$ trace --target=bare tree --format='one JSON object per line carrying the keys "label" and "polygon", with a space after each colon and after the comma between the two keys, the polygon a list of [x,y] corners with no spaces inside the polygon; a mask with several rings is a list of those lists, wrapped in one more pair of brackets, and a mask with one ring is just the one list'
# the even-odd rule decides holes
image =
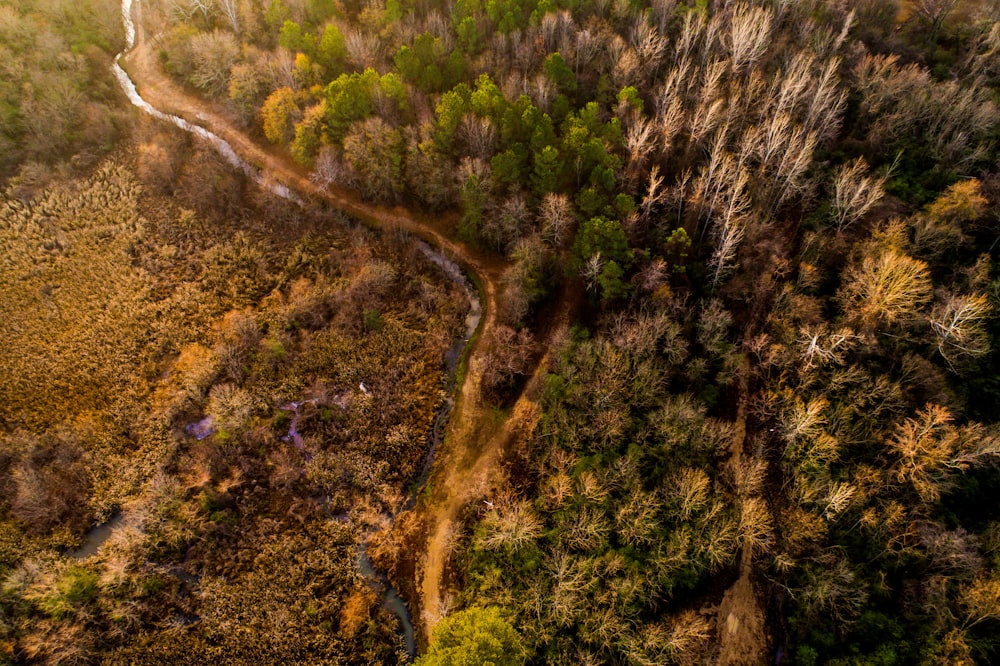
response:
{"label": "bare tree", "polygon": [[538,209],[538,222],[542,238],[553,247],[560,247],[568,237],[575,220],[575,216],[572,205],[567,195],[558,193],[546,193],[541,202]]}
{"label": "bare tree", "polygon": [[494,500],[483,522],[485,533],[479,541],[480,546],[488,550],[505,550],[518,551],[528,546],[541,536],[543,525],[528,501],[515,499],[509,496],[504,496]]}
{"label": "bare tree", "polygon": [[755,65],[764,54],[770,41],[770,36],[774,17],[772,10],[758,6],[751,6],[741,3],[733,7],[729,35],[729,44],[733,71],[738,73]]}
{"label": "bare tree", "polygon": [[731,266],[746,230],[746,215],[751,207],[750,195],[748,191],[749,175],[745,169],[741,169],[736,172],[734,181],[727,183],[725,201],[715,225],[715,250],[709,262],[710,267],[713,271],[712,282],[714,286],[718,285],[724,272]]}
{"label": "bare tree", "polygon": [[964,357],[976,358],[989,352],[989,338],[984,327],[986,320],[992,309],[986,296],[981,294],[963,295],[946,293],[942,301],[933,308],[929,321],[936,338],[938,351],[950,366],[954,367],[955,362]]}
{"label": "bare tree", "polygon": [[801,332],[803,337],[795,341],[802,347],[802,357],[805,363],[802,369],[809,370],[814,367],[830,364],[839,365],[843,363],[844,355],[855,345],[858,338],[850,329],[845,328],[831,331],[824,325],[817,328],[804,328]]}
{"label": "bare tree", "polygon": [[884,194],[884,186],[885,178],[871,178],[867,175],[868,165],[862,156],[853,162],[839,167],[835,175],[832,199],[832,217],[837,231],[841,232],[859,220],[881,200]]}
{"label": "bare tree", "polygon": [[218,0],[218,7],[224,18],[230,27],[231,31],[237,35],[241,34],[240,9],[238,0]]}

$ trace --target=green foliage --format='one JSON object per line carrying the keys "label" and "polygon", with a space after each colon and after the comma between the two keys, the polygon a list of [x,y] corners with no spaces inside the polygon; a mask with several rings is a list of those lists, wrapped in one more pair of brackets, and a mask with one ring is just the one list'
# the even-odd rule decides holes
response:
{"label": "green foliage", "polygon": [[495,666],[524,663],[524,653],[520,637],[505,616],[503,609],[493,606],[481,608],[474,607],[453,613],[442,620],[435,627],[427,653],[415,662],[418,666]]}
{"label": "green foliage", "polygon": [[557,52],[549,55],[545,60],[543,67],[544,74],[557,88],[561,93],[571,96],[575,93],[577,87],[576,76],[567,64],[561,54]]}
{"label": "green foliage", "polygon": [[533,167],[530,179],[533,191],[537,197],[542,197],[546,193],[558,191],[559,181],[563,168],[558,149],[550,145],[546,145],[538,152],[534,154]]}
{"label": "green foliage", "polygon": [[341,141],[347,133],[352,123],[369,117],[374,113],[376,96],[391,100],[393,109],[397,114],[404,115],[409,113],[408,96],[404,86],[397,76],[391,73],[381,76],[373,69],[366,69],[363,73],[341,74],[327,86],[324,93],[327,104],[325,117],[328,134],[333,141]]}
{"label": "green foliage", "polygon": [[414,83],[421,89],[427,92],[439,92],[450,90],[461,81],[465,72],[464,56],[458,50],[446,53],[440,38],[425,33],[417,36],[411,46],[402,46],[394,58],[394,63],[403,77]]}
{"label": "green foliage", "polygon": [[267,24],[271,29],[276,31],[284,29],[285,23],[290,20],[291,15],[289,10],[281,0],[271,0],[266,13],[265,18]]}
{"label": "green foliage", "polygon": [[321,147],[327,142],[326,127],[324,122],[326,115],[326,104],[325,100],[319,104],[307,109],[302,120],[295,125],[295,137],[291,144],[290,149],[293,156],[300,164],[308,165],[312,162]]}
{"label": "green foliage", "polygon": [[316,59],[326,70],[328,76],[338,75],[342,72],[347,56],[346,39],[335,24],[331,23],[325,27],[317,48]]}
{"label": "green foliage", "polygon": [[484,49],[484,38],[478,27],[475,17],[471,16],[467,16],[460,19],[455,27],[455,31],[462,49],[466,52],[472,54],[478,54]]}
{"label": "green foliage", "polygon": [[375,309],[369,309],[364,312],[364,322],[365,328],[371,331],[380,331],[384,328],[385,323],[380,312]]}
{"label": "green foliage", "polygon": [[436,107],[436,119],[434,135],[434,142],[439,149],[446,152],[452,150],[455,134],[466,112],[470,110],[470,104],[472,92],[465,84],[460,84],[451,90],[443,94]]}
{"label": "green foliage", "polygon": [[619,91],[617,98],[619,104],[624,104],[630,109],[638,113],[642,113],[644,105],[643,101],[639,94],[638,90],[633,86],[626,86]]}
{"label": "green foliage", "polygon": [[315,55],[316,49],[315,37],[310,33],[304,33],[300,25],[294,21],[286,20],[283,24],[279,36],[279,45],[292,52],[302,52],[311,57]]}
{"label": "green foliage", "polygon": [[581,224],[573,244],[573,251],[577,267],[581,266],[589,259],[598,254],[606,260],[616,262],[621,267],[627,268],[631,266],[634,260],[628,239],[622,226],[618,221],[602,217],[594,217]]}

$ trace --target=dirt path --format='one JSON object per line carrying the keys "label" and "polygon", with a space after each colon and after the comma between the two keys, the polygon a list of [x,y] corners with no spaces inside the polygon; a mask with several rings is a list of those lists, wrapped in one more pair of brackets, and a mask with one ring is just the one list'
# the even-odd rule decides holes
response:
{"label": "dirt path", "polygon": [[[718,655],[715,663],[719,666],[755,666],[766,663],[768,640],[765,627],[765,616],[752,578],[753,568],[753,551],[748,545],[741,548],[738,579],[724,594],[716,616],[716,631],[718,647]],[[729,464],[734,473],[743,465],[744,448],[746,444],[746,413],[749,396],[747,382],[748,369],[744,360],[739,379],[739,402],[737,412],[736,427],[730,448],[731,456]]]}
{"label": "dirt path", "polygon": [[493,410],[482,402],[481,389],[483,358],[486,344],[495,329],[498,287],[504,263],[449,238],[455,215],[431,217],[397,207],[391,208],[368,203],[351,191],[317,186],[287,154],[258,142],[241,130],[224,108],[196,96],[171,80],[159,69],[154,47],[137,22],[137,45],[122,62],[143,97],[156,108],[202,126],[227,141],[242,158],[260,170],[263,175],[299,193],[324,202],[381,228],[402,228],[442,249],[480,281],[484,313],[476,342],[470,347],[468,367],[446,431],[444,444],[437,454],[429,486],[415,509],[397,521],[422,526],[416,551],[405,556],[412,559],[414,597],[408,600],[415,617],[418,609],[423,640],[447,610],[442,591],[452,543],[451,535],[462,508],[493,482],[498,460],[504,448],[531,419],[547,365],[549,348],[571,317],[573,298],[560,303],[551,335],[543,343],[543,355],[509,419],[499,424]]}
{"label": "dirt path", "polygon": [[[461,415],[453,421],[445,442],[445,454],[430,481],[430,491],[421,502],[425,515],[432,518],[425,528],[426,541],[423,560],[417,570],[422,570],[420,593],[421,607],[420,620],[425,641],[437,622],[448,613],[451,592],[447,587],[445,577],[460,512],[470,503],[483,501],[485,492],[496,487],[501,471],[496,463],[506,450],[529,436],[540,414],[539,400],[542,392],[551,354],[557,349],[559,340],[564,336],[575,316],[581,301],[579,294],[571,294],[572,289],[565,289],[550,320],[549,334],[542,342],[542,355],[506,419],[498,426],[484,409],[479,392],[480,369],[473,373],[474,380],[467,380],[462,393]],[[466,410],[478,416],[474,418],[464,418]],[[421,505],[413,519],[419,521]],[[474,358],[472,364],[480,362],[481,358]]]}

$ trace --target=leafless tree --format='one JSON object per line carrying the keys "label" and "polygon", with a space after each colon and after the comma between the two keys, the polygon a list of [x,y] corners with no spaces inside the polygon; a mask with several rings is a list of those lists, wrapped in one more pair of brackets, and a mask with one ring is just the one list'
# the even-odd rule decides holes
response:
{"label": "leafless tree", "polygon": [[868,165],[862,156],[853,162],[843,165],[837,169],[834,180],[832,199],[832,215],[835,228],[841,232],[859,220],[881,200],[884,194],[884,187],[885,178],[872,178],[867,175]]}
{"label": "leafless tree", "polygon": [[567,195],[558,193],[547,193],[543,198],[538,208],[537,219],[542,238],[553,247],[560,247],[567,239],[575,221],[575,214],[571,203]]}
{"label": "leafless tree", "polygon": [[740,3],[733,8],[728,37],[733,71],[738,73],[753,67],[765,53],[770,40],[770,36],[774,18],[773,13],[770,9],[759,6],[750,6]]}
{"label": "leafless tree", "polygon": [[804,363],[803,370],[809,370],[814,367],[819,367],[829,364],[839,365],[843,363],[844,356],[854,345],[858,338],[850,329],[844,328],[832,331],[825,326],[815,328],[805,327],[801,332],[803,337],[795,341],[801,346]]}
{"label": "leafless tree", "polygon": [[746,228],[746,216],[751,208],[751,199],[748,191],[749,175],[745,169],[739,169],[735,175],[735,180],[727,184],[725,197],[722,208],[715,222],[714,234],[715,238],[715,250],[709,262],[712,273],[712,283],[717,286],[723,274],[731,265],[736,256],[738,248],[744,236]]}
{"label": "leafless tree", "polygon": [[992,309],[986,296],[981,294],[964,295],[945,293],[941,302],[935,305],[929,318],[931,328],[936,337],[938,353],[953,367],[956,361],[964,357],[976,358],[989,352],[989,339],[984,327],[986,321]]}
{"label": "leafless tree", "polygon": [[241,34],[240,9],[238,0],[217,0],[219,9],[232,32],[237,35]]}
{"label": "leafless tree", "polygon": [[911,10],[931,27],[932,33],[936,33],[948,15],[958,4],[959,0],[907,0],[906,4]]}

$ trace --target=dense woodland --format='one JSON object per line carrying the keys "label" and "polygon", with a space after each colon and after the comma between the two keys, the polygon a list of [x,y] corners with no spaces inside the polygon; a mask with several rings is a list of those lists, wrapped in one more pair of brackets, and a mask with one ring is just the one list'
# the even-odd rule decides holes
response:
{"label": "dense woodland", "polygon": [[[307,170],[316,184],[356,190],[373,201],[429,211],[457,211],[455,237],[506,262],[497,333],[485,342],[484,382],[497,414],[509,415],[537,362],[557,298],[581,298],[577,321],[550,354],[534,418],[504,455],[502,479],[464,512],[450,563],[453,612],[439,624],[419,663],[665,664],[716,661],[727,649],[720,604],[743,575],[754,583],[744,613],[761,616],[765,635],[746,654],[786,664],[973,664],[1000,660],[1000,463],[998,324],[1000,5],[990,0],[651,0],[144,0],[138,15],[165,71]],[[201,653],[233,662],[383,663],[404,658],[393,624],[353,566],[360,533],[382,527],[412,478],[443,387],[441,360],[463,315],[452,286],[402,239],[373,234],[261,196],[189,140],[130,115],[105,70],[122,41],[115,2],[0,2],[0,168],[7,182],[0,217],[0,326],[8,343],[0,353],[2,645],[10,662],[177,663]],[[120,511],[129,527],[94,559],[67,558],[86,526]],[[293,415],[280,405],[310,398],[298,422],[306,451],[281,440]],[[194,441],[183,429],[207,415],[217,424],[212,437]]]}

